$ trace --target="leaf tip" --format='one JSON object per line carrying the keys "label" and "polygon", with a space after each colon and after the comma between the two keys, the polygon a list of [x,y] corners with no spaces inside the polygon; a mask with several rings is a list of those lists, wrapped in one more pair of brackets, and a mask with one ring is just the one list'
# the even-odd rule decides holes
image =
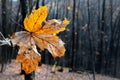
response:
{"label": "leaf tip", "polygon": [[63,24],[68,25],[70,22],[66,17],[63,21]]}

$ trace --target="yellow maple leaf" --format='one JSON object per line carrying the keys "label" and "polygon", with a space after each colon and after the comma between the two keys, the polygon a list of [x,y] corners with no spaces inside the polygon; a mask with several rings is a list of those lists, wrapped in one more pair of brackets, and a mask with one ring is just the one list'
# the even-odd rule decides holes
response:
{"label": "yellow maple leaf", "polygon": [[48,10],[47,6],[43,6],[41,7],[37,10],[34,10],[33,13],[30,14],[30,16],[25,18],[24,22],[24,26],[27,31],[31,32],[35,32],[39,30],[42,26],[42,22],[45,21],[48,14]]}
{"label": "yellow maple leaf", "polygon": [[[24,23],[24,28],[28,31],[23,31],[14,33],[12,36],[12,42],[13,44],[17,44],[20,48],[18,53],[19,53],[17,57],[17,60],[22,63],[22,69],[28,74],[35,70],[37,68],[38,64],[41,59],[41,57],[39,53],[37,52],[36,45],[42,50],[47,49],[51,54],[54,58],[59,57],[65,56],[64,55],[65,51],[64,42],[55,34],[59,34],[58,33],[65,30],[67,25],[69,24],[69,20],[66,19],[66,18],[62,21],[63,20],[58,20],[54,19],[46,21],[46,18],[48,14],[48,10],[47,6],[43,6],[38,9],[33,11],[34,12],[30,14],[30,16],[25,18]],[[44,26],[43,24],[44,22]]]}

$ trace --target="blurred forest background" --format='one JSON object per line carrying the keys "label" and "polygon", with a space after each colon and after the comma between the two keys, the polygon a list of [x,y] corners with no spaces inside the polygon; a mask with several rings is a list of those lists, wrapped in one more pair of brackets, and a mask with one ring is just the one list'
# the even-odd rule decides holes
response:
{"label": "blurred forest background", "polygon": [[[57,19],[61,19],[66,18],[70,20],[70,24],[68,25],[67,30],[59,34],[59,35],[65,43],[66,51],[65,56],[59,60],[59,65],[60,65],[64,67],[68,67],[73,71],[87,71],[100,73],[105,75],[109,75],[115,77],[120,77],[120,0],[0,0],[0,32],[2,32],[5,37],[10,37],[11,34],[18,31],[24,30],[23,25],[23,21],[27,14],[28,15],[32,10],[33,9],[37,8],[36,9],[40,6],[45,5],[47,5],[49,9],[49,15],[46,19],[53,19],[53,18]],[[2,46],[4,47],[0,47],[0,62],[3,66],[0,71],[3,71],[6,64],[12,60],[10,59],[15,59],[17,54],[18,47],[13,48],[8,46]],[[52,64],[53,66],[54,60],[48,52],[47,50],[43,52],[42,53],[42,63],[48,64]]]}

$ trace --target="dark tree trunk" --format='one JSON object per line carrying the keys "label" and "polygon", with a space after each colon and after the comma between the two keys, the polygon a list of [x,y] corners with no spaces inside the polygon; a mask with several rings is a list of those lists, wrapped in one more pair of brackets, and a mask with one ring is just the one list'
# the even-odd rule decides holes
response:
{"label": "dark tree trunk", "polygon": [[[6,28],[7,24],[6,26],[7,21],[5,20],[7,20],[6,13],[7,15],[6,10],[6,0],[2,0],[2,32],[5,37],[6,37]],[[2,52],[5,52],[3,53],[2,54],[2,64],[1,71],[2,73],[5,69],[7,61],[7,57],[6,46],[3,46],[2,48]]]}
{"label": "dark tree trunk", "polygon": [[72,17],[73,15],[72,23],[73,21],[72,26],[73,26],[72,29],[72,39],[73,37],[72,42],[72,48],[71,61],[71,66],[73,72],[75,69],[75,59],[76,47],[76,34],[75,33],[76,31],[75,26],[76,28],[75,23],[75,4],[76,6],[75,0],[73,0],[73,13]]}
{"label": "dark tree trunk", "polygon": [[39,7],[39,0],[37,0],[36,5],[36,9],[40,8]]}
{"label": "dark tree trunk", "polygon": [[23,74],[25,75],[24,79],[27,80],[35,80],[35,72],[33,71],[32,73],[28,74]]}
{"label": "dark tree trunk", "polygon": [[101,20],[100,24],[101,22],[100,27],[100,49],[99,47],[100,51],[100,54],[101,58],[100,56],[101,60],[100,59],[101,63],[100,66],[101,64],[101,73],[104,73],[104,69],[103,69],[105,65],[104,60],[105,62],[105,55],[104,51],[105,53],[104,48],[105,44],[104,46],[104,39],[103,41],[104,34],[105,32],[104,31],[105,26],[106,28],[105,23],[105,8],[106,0],[103,0],[102,7],[102,15]]}
{"label": "dark tree trunk", "polygon": [[[30,6],[33,6],[28,4],[29,6],[27,6],[27,1],[25,0],[20,0],[21,8],[22,20],[23,21],[21,21],[23,26],[24,26],[23,23],[24,20],[26,16],[26,14],[29,14],[31,10],[30,8],[32,8]],[[33,71],[32,73],[28,74],[26,74],[24,70],[21,70],[21,74],[24,74],[24,79],[27,80],[34,80],[35,78],[35,72]],[[28,8],[30,9],[27,9]],[[30,11],[27,11],[28,10]]]}
{"label": "dark tree trunk", "polygon": [[89,49],[91,56],[91,61],[92,67],[91,68],[93,75],[93,80],[96,80],[95,73],[95,52],[93,48],[93,34],[92,29],[90,25],[90,18],[91,20],[90,15],[90,5],[89,1],[91,0],[87,0],[88,12],[88,23],[87,21],[88,25],[88,32],[89,38],[88,36],[89,40]]}
{"label": "dark tree trunk", "polygon": [[21,8],[22,20],[23,23],[25,16],[26,18],[27,11],[26,0],[20,0]]}

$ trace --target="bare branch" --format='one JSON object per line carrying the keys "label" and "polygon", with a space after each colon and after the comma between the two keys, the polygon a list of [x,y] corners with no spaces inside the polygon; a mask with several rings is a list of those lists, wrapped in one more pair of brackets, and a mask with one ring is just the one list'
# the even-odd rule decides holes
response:
{"label": "bare branch", "polygon": [[11,46],[11,42],[10,44],[11,39],[7,38],[5,38],[3,34],[0,32],[1,37],[2,35],[3,40],[0,40],[0,46],[4,45],[8,45]]}

